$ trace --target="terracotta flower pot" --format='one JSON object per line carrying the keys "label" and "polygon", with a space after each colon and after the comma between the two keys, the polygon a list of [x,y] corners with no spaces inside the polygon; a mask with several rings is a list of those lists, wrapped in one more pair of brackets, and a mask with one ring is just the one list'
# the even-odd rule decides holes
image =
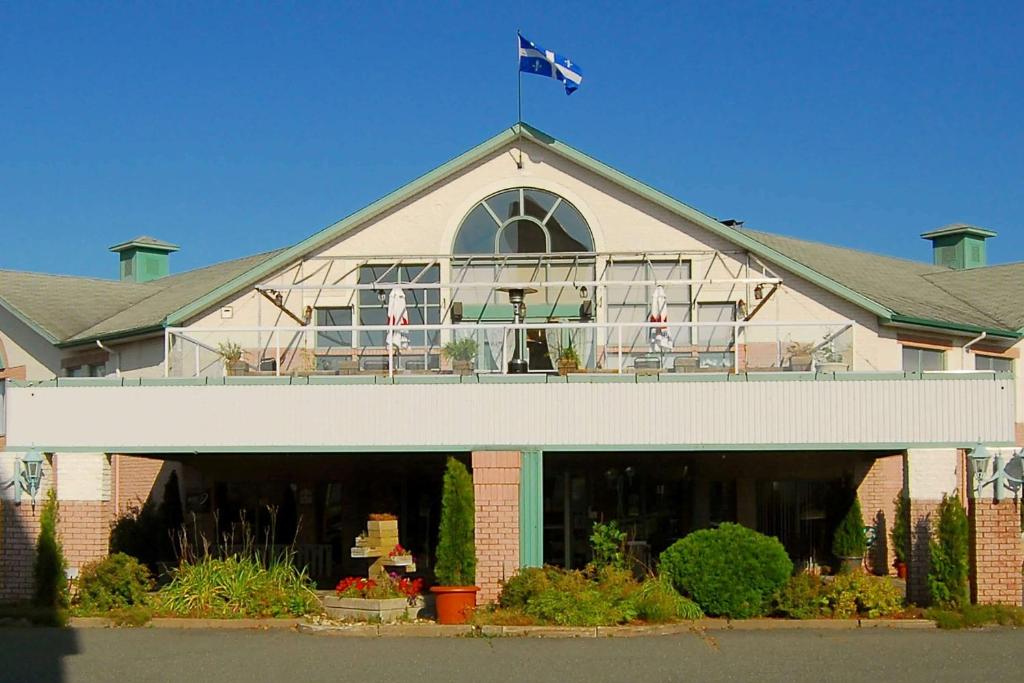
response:
{"label": "terracotta flower pot", "polygon": [[429,590],[436,595],[436,608],[438,624],[465,624],[476,606],[476,594],[480,589],[475,586],[434,586]]}
{"label": "terracotta flower pot", "polygon": [[894,564],[897,574],[897,578],[906,580],[907,576],[907,567],[906,563],[897,560]]}

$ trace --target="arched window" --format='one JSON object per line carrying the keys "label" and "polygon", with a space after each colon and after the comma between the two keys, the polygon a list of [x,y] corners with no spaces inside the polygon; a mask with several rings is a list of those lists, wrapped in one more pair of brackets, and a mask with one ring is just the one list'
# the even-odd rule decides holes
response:
{"label": "arched window", "polygon": [[460,225],[453,248],[453,254],[506,254],[594,252],[593,239],[588,225],[579,212],[572,204],[555,194],[534,188],[518,188],[500,192],[483,200],[472,209]]}

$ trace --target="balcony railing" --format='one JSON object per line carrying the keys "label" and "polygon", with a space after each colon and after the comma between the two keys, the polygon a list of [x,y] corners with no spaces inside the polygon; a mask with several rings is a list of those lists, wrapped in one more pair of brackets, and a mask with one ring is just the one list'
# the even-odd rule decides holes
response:
{"label": "balcony railing", "polygon": [[[165,377],[213,377],[227,374],[300,375],[431,373],[505,373],[517,352],[532,373],[577,372],[614,373],[806,371],[840,371],[853,369],[855,353],[851,320],[832,322],[725,321],[721,322],[619,322],[472,323],[395,326],[379,325],[204,328],[167,328],[165,336]],[[229,363],[229,347],[235,347],[240,354],[239,363]]]}

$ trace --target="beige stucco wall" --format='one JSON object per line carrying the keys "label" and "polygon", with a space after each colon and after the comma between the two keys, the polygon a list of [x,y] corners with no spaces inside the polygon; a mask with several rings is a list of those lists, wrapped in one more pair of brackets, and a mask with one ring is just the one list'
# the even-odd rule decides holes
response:
{"label": "beige stucco wall", "polygon": [[37,333],[5,309],[0,308],[0,336],[5,352],[5,364],[8,369],[21,366],[25,367],[26,379],[48,379],[60,373],[60,351]]}

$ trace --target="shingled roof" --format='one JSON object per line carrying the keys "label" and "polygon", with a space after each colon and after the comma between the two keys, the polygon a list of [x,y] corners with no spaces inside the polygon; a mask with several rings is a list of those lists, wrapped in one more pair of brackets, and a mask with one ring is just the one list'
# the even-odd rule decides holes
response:
{"label": "shingled roof", "polygon": [[[1019,330],[1024,323],[1014,323],[1008,318],[1000,315],[1004,305],[1012,307],[1014,296],[1010,293],[1016,290],[1016,305],[1020,310],[1024,280],[1012,281],[1013,273],[1022,273],[1012,267],[991,267],[960,271],[936,265],[784,236],[740,228],[744,234],[893,311],[897,315],[932,321],[1011,331]],[[992,277],[989,272],[1005,268],[1006,274],[1001,278]],[[997,293],[1000,283],[1007,288]]]}
{"label": "shingled roof", "polygon": [[126,282],[80,277],[0,270],[0,303],[53,343],[74,343],[144,331],[160,327],[168,314],[184,306],[278,253],[274,251],[220,263],[144,283]]}

